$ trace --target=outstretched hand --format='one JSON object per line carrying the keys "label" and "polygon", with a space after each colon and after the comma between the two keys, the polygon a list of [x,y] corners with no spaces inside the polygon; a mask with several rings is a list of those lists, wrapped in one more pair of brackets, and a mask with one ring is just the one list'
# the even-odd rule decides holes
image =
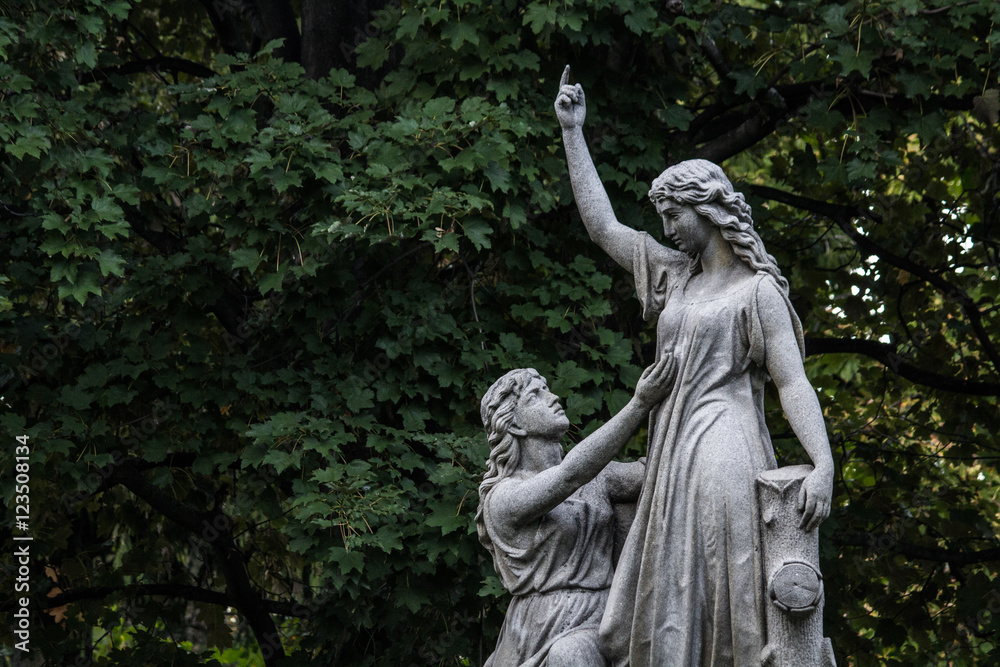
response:
{"label": "outstretched hand", "polygon": [[832,496],[833,472],[820,468],[816,468],[804,479],[798,498],[798,509],[804,513],[799,526],[809,533],[830,515]]}
{"label": "outstretched hand", "polygon": [[585,96],[581,84],[569,85],[570,66],[567,64],[561,77],[559,89],[555,102],[555,111],[561,127],[565,130],[582,127],[586,114]]}
{"label": "outstretched hand", "polygon": [[645,369],[636,385],[635,398],[639,403],[648,409],[660,402],[671,392],[676,375],[677,365],[672,355],[665,353],[657,362]]}

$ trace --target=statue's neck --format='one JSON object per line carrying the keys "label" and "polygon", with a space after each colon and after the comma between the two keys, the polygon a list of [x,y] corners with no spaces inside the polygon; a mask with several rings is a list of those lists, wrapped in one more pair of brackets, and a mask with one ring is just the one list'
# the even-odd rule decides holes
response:
{"label": "statue's neck", "polygon": [[709,242],[700,254],[699,258],[701,263],[702,273],[711,276],[729,275],[735,272],[740,272],[747,267],[743,261],[735,252],[730,243],[723,238],[721,232],[716,229],[710,238]]}
{"label": "statue's neck", "polygon": [[534,436],[527,436],[520,439],[520,460],[518,466],[518,472],[526,476],[532,476],[557,465],[561,463],[563,454],[561,444],[559,440]]}

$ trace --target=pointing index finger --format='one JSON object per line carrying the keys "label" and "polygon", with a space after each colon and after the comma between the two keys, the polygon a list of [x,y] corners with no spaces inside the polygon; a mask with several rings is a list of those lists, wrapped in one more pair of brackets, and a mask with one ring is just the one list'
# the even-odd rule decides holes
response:
{"label": "pointing index finger", "polygon": [[570,72],[570,66],[567,64],[565,67],[561,77],[560,84],[560,90],[564,86],[568,84]]}

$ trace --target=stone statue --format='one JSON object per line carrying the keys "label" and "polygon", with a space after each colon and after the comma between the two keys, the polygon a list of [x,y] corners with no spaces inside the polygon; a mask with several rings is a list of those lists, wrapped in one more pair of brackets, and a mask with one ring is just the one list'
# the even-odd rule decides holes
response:
{"label": "stone statue", "polygon": [[615,667],[761,666],[767,636],[765,620],[767,587],[762,559],[761,520],[756,486],[758,476],[777,467],[763,412],[763,386],[770,377],[775,382],[787,420],[816,466],[803,478],[795,500],[802,533],[811,534],[830,512],[834,467],[821,407],[803,369],[804,344],[801,326],[788,298],[788,285],[752,225],[751,210],[717,165],[700,159],[673,165],[654,180],[649,196],[662,219],[665,236],[676,250],[618,222],[588,151],[582,130],[586,109],[581,85],[569,85],[566,67],[555,103],[577,206],[591,238],[633,277],[645,320],[656,320],[656,357],[671,356],[678,370],[669,395],[651,411],[646,474],[635,517],[615,572],[600,635]]}
{"label": "stone statue", "polygon": [[598,633],[613,575],[612,556],[614,521],[612,502],[636,500],[645,470],[641,462],[627,464],[610,461],[652,408],[666,396],[677,369],[667,354],[644,372],[629,403],[608,422],[577,445],[563,458],[561,441],[570,424],[555,395],[550,392],[544,378],[531,368],[510,371],[492,385],[482,399],[481,414],[492,452],[479,490],[480,500],[476,521],[480,540],[490,552],[503,584],[513,596],[494,652],[486,663],[486,667],[606,667]]}

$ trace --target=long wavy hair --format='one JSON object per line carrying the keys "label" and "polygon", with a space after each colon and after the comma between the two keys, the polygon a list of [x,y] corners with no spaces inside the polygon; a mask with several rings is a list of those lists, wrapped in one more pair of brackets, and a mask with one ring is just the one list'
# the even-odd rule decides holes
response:
{"label": "long wavy hair", "polygon": [[[719,166],[706,160],[695,159],[681,162],[668,168],[652,182],[648,197],[655,203],[666,200],[690,206],[700,215],[716,225],[737,256],[753,270],[766,272],[773,276],[785,294],[789,291],[788,282],[781,274],[774,257],[767,253],[760,237],[754,229],[750,207],[741,193],[735,191],[731,183]],[[696,256],[691,263],[692,274],[700,271],[700,261]]]}
{"label": "long wavy hair", "polygon": [[495,547],[486,530],[484,511],[487,497],[493,487],[516,470],[520,460],[520,441],[509,429],[514,425],[514,411],[522,392],[533,379],[542,377],[536,370],[528,368],[509,371],[492,385],[483,396],[481,403],[481,416],[486,432],[488,442],[491,448],[486,470],[479,488],[479,504],[475,518],[479,540],[488,549],[496,564]]}

